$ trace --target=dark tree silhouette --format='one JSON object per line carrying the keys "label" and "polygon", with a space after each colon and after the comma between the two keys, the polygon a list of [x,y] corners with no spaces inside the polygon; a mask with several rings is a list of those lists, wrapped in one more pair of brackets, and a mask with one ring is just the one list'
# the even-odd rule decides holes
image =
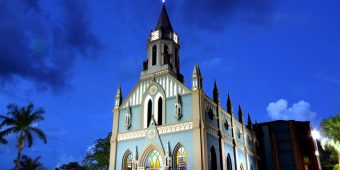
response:
{"label": "dark tree silhouette", "polygon": [[41,157],[39,156],[34,159],[31,158],[25,155],[23,155],[20,161],[20,170],[43,170],[45,169],[41,163],[39,161]]}
{"label": "dark tree silhouette", "polygon": [[2,132],[5,136],[11,133],[17,134],[17,142],[18,142],[17,146],[18,152],[15,166],[15,170],[20,170],[20,163],[22,151],[24,147],[25,140],[27,140],[29,148],[33,143],[33,138],[32,133],[36,135],[45,143],[47,143],[46,135],[43,131],[33,124],[43,120],[44,120],[43,114],[45,113],[44,109],[40,108],[34,110],[34,105],[31,103],[23,107],[19,107],[15,104],[9,104],[7,107],[8,111],[6,116],[4,115],[0,115],[0,120],[2,120],[0,127],[5,125],[6,129]]}

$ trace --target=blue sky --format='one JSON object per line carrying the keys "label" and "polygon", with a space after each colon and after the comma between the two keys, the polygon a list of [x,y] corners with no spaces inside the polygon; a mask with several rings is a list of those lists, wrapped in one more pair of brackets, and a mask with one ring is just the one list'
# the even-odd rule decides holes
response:
{"label": "blue sky", "polygon": [[[31,156],[41,155],[43,163],[51,170],[57,165],[72,161],[81,161],[89,147],[99,138],[105,137],[112,127],[112,110],[116,89],[120,83],[125,97],[137,82],[146,54],[146,45],[149,32],[155,27],[161,7],[161,0],[140,0],[128,1],[124,0],[82,1],[55,0],[47,1],[21,0],[1,0],[0,5],[0,113],[5,114],[7,104],[12,103],[24,105],[31,101],[38,107],[44,107],[46,120],[38,124],[48,135],[48,145],[36,139],[32,148],[25,148],[23,152]],[[225,107],[227,93],[231,94],[235,109],[239,103],[245,112],[250,112],[254,121],[261,122],[277,119],[295,119],[312,121],[314,127],[318,127],[321,119],[340,113],[340,1],[336,0],[323,1],[319,0],[287,0],[283,1],[267,0],[198,0],[174,1],[169,0],[166,5],[174,30],[179,34],[181,47],[180,53],[182,73],[185,77],[187,87],[191,87],[191,75],[194,63],[200,65],[204,80],[204,88],[207,94],[212,96],[213,82],[215,78],[220,90],[222,103]],[[9,136],[10,145],[0,145],[0,164],[0,169],[7,169],[12,166],[12,160],[16,158],[15,136]]]}

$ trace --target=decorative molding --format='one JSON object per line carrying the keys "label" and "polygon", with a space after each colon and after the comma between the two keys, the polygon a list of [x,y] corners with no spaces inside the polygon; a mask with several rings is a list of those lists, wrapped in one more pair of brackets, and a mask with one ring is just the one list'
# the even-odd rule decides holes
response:
{"label": "decorative molding", "polygon": [[185,122],[187,123],[183,123],[171,125],[167,126],[159,127],[157,129],[159,133],[160,134],[164,134],[176,132],[180,131],[184,131],[187,130],[192,129],[193,125],[193,123],[191,122]]}
{"label": "decorative molding", "polygon": [[207,133],[208,133],[212,135],[217,138],[219,138],[218,133],[218,129],[208,124],[206,125],[208,125],[207,128]]}
{"label": "decorative molding", "polygon": [[147,130],[143,130],[141,131],[130,132],[128,133],[118,134],[118,141],[133,139],[145,137],[146,135]]}
{"label": "decorative molding", "polygon": [[[158,134],[165,134],[177,132],[188,130],[192,129],[193,125],[193,123],[191,122],[184,122],[186,123],[182,123],[165,126],[157,127]],[[134,139],[145,137],[148,133],[149,136],[149,130],[141,130],[137,131],[118,134],[118,139],[116,140],[120,141]]]}
{"label": "decorative molding", "polygon": [[223,134],[223,138],[226,144],[227,143],[233,145],[233,138],[228,135],[224,133],[221,134]]}

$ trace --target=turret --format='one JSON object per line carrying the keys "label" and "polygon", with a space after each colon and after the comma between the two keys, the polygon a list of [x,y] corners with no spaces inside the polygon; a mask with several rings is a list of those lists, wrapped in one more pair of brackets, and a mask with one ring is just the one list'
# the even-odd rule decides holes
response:
{"label": "turret", "polygon": [[213,96],[213,101],[217,104],[219,104],[219,96],[220,98],[219,90],[217,86],[216,80],[214,81]]}
{"label": "turret", "polygon": [[122,100],[122,94],[120,84],[119,87],[118,87],[115,99],[115,108],[114,106],[115,109],[119,108],[120,104],[121,106]]}
{"label": "turret", "polygon": [[238,112],[238,118],[240,123],[244,124],[244,120],[243,113],[241,105],[239,105]]}
{"label": "turret", "polygon": [[203,79],[201,74],[200,69],[198,65],[194,65],[194,67],[192,75],[192,90],[199,90],[203,89],[203,85],[202,87],[203,84],[202,81]]}

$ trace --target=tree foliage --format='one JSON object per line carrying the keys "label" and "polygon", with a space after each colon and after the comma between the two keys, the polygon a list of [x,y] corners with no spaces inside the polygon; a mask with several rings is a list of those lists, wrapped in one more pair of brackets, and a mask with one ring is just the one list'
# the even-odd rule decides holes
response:
{"label": "tree foliage", "polygon": [[83,165],[86,169],[97,170],[101,170],[108,169],[109,165],[110,147],[111,132],[106,137],[102,139],[98,139],[95,144],[87,153],[82,163],[83,163]]}
{"label": "tree foliage", "polygon": [[0,131],[0,144],[6,144],[9,142],[3,137],[5,136],[4,132]]}
{"label": "tree foliage", "polygon": [[39,162],[41,157],[39,156],[34,159],[31,158],[25,155],[24,154],[21,158],[20,163],[20,170],[43,170],[45,169],[41,163]]}
{"label": "tree foliage", "polygon": [[340,170],[340,114],[337,115],[332,117],[328,119],[323,120],[321,124],[322,125],[322,129],[321,131],[324,137],[321,141],[321,144],[323,148],[333,153],[331,155],[335,154],[336,156],[337,154],[338,164],[334,166],[335,169]]}
{"label": "tree foliage", "polygon": [[330,138],[336,141],[340,141],[340,114],[339,114],[327,119],[323,120],[321,124],[323,129],[322,131],[323,135],[324,135],[328,138]]}
{"label": "tree foliage", "polygon": [[1,134],[6,135],[13,133],[18,135],[17,140],[18,144],[17,145],[18,153],[15,166],[15,169],[18,170],[20,169],[20,164],[22,149],[23,151],[25,141],[27,141],[30,148],[33,143],[33,133],[37,136],[45,143],[47,143],[46,135],[41,129],[35,126],[35,122],[36,123],[44,120],[43,114],[46,112],[42,108],[34,109],[34,105],[31,103],[26,106],[19,107],[15,104],[9,104],[7,107],[8,111],[6,116],[4,115],[0,115],[0,120],[2,120],[0,127],[5,127],[5,130]]}
{"label": "tree foliage", "polygon": [[57,168],[55,169],[57,170],[84,170],[86,169],[82,166],[78,164],[80,163],[76,162],[69,162],[71,163],[63,164],[61,167]]}

